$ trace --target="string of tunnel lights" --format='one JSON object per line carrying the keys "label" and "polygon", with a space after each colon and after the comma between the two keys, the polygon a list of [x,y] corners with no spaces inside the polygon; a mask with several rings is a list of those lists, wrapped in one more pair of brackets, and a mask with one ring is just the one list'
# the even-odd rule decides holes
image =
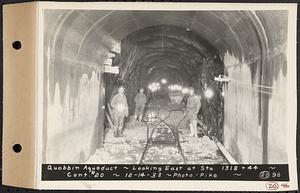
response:
{"label": "string of tunnel lights", "polygon": [[[176,84],[172,84],[167,86],[170,91],[175,91],[183,93],[181,94],[186,94],[191,92],[191,89],[187,88],[189,87],[184,87],[180,85]],[[161,86],[159,82],[152,82],[152,83],[148,85],[148,89],[152,92],[155,92],[161,89]],[[210,97],[211,99],[214,95],[214,93],[212,89],[211,88],[207,88],[204,93],[204,96],[209,99]],[[163,78],[160,82],[163,84],[166,84],[167,82],[167,80]]]}
{"label": "string of tunnel lights", "polygon": [[[190,91],[192,90],[187,87],[182,87],[181,85],[175,84],[171,84],[173,85],[169,85],[168,88],[171,91],[175,91],[183,93],[181,94],[186,94],[192,92]],[[214,94],[213,90],[209,88],[205,90],[204,95],[207,98],[212,98]]]}
{"label": "string of tunnel lights", "polygon": [[[205,98],[209,99],[213,97],[214,96],[214,92],[213,87],[215,87],[217,82],[229,82],[231,81],[241,85],[244,87],[246,85],[251,89],[259,92],[259,93],[271,95],[273,93],[266,91],[260,89],[278,89],[273,87],[267,86],[254,84],[250,84],[245,82],[229,78],[224,75],[218,75],[220,76],[214,78],[215,82],[214,80],[204,91],[204,94]],[[172,84],[167,86],[170,91],[174,91],[181,92],[182,94],[186,94],[190,92],[190,90],[188,87],[184,87],[180,85],[176,84]],[[148,88],[151,92],[155,92],[161,89],[161,87],[160,83],[165,85],[166,83],[167,85],[167,80],[163,78],[160,82],[154,82],[150,84],[149,84]],[[224,91],[224,87],[220,95],[224,96],[225,95]]]}
{"label": "string of tunnel lights", "polygon": [[[152,92],[154,92],[158,90],[160,90],[161,87],[159,82],[154,82],[148,85],[148,89]],[[162,80],[161,78],[161,83],[164,84],[168,83],[167,82],[167,80],[163,78]]]}
{"label": "string of tunnel lights", "polygon": [[[169,85],[168,88],[170,91],[179,91],[183,94],[186,94],[191,92],[191,90],[189,88],[180,86],[181,85],[174,84],[176,85]],[[207,88],[204,93],[204,96],[209,99],[213,97],[214,95],[214,93],[212,89],[208,88]]]}

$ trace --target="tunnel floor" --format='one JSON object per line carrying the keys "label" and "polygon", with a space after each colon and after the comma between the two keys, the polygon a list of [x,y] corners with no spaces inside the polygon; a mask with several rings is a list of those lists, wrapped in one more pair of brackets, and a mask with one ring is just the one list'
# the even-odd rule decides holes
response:
{"label": "tunnel floor", "polygon": [[[125,124],[123,137],[115,138],[111,129],[108,129],[105,137],[104,146],[96,151],[88,160],[87,163],[96,164],[139,164],[144,152],[143,164],[226,164],[227,162],[215,143],[209,137],[205,136],[196,138],[197,137],[190,137],[188,126],[183,120],[183,112],[179,111],[174,111],[168,117],[168,104],[163,101],[159,101],[155,103],[151,103],[145,111],[145,115],[152,112],[159,112],[159,116],[163,119],[169,117],[164,121],[168,124],[178,126],[179,136],[179,140],[182,151],[182,155],[179,147],[171,144],[150,144],[145,152],[145,149],[147,141],[147,128],[144,122],[139,122],[129,121]],[[148,123],[148,127],[150,128],[149,133],[151,133],[153,126],[156,122],[152,123]],[[158,134],[154,132],[154,136]],[[171,133],[169,130],[167,133]]]}

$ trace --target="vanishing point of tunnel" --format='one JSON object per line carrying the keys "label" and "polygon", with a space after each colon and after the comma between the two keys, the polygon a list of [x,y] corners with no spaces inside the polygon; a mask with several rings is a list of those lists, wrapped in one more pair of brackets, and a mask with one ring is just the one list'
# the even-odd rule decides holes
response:
{"label": "vanishing point of tunnel", "polygon": [[[44,128],[43,161],[50,163],[123,163],[132,164],[145,163],[182,164],[186,163],[199,164],[218,164],[229,163],[227,154],[237,163],[285,163],[287,160],[285,140],[281,140],[285,134],[287,115],[285,106],[287,102],[286,90],[287,78],[287,29],[288,11],[167,11],[93,10],[62,10],[45,10],[44,68],[45,77],[44,86],[48,94],[44,95],[45,107],[44,116],[47,117]],[[128,105],[128,116],[124,120],[123,137],[115,137],[113,131],[114,123],[111,107],[112,98],[116,95],[120,86],[125,88],[125,95]],[[200,106],[195,115],[197,122],[196,135],[190,137],[189,121],[185,118],[190,89],[194,89]],[[142,122],[135,121],[135,97],[142,87],[144,91],[146,101]]]}

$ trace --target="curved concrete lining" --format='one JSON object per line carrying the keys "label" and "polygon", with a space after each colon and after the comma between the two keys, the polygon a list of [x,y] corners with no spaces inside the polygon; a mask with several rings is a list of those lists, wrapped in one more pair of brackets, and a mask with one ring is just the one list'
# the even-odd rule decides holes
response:
{"label": "curved concrete lining", "polygon": [[[180,82],[184,82],[200,89],[203,73],[207,82],[213,82],[213,77],[223,73],[233,80],[224,87],[224,126],[223,145],[229,151],[236,161],[243,163],[264,163],[277,162],[286,160],[285,144],[277,139],[284,131],[286,112],[279,107],[286,103],[286,68],[287,12],[283,11],[247,11],[166,11],[72,11],[60,10],[56,11],[46,10],[45,15],[46,19],[45,28],[45,50],[50,50],[48,57],[45,53],[45,64],[48,60],[48,67],[45,73],[49,79],[44,83],[50,94],[45,98],[48,103],[47,117],[56,111],[69,112],[66,117],[75,119],[70,123],[63,118],[59,118],[63,131],[47,131],[50,137],[49,143],[54,144],[66,133],[72,132],[75,138],[86,137],[86,147],[74,144],[74,153],[68,152],[69,160],[84,161],[102,142],[92,136],[98,130],[103,130],[103,126],[98,124],[101,118],[99,109],[103,107],[105,95],[104,88],[103,62],[116,44],[121,44],[121,53],[117,55],[112,65],[120,65],[120,75],[105,83],[112,91],[106,90],[106,96],[111,94],[115,83],[121,82],[128,85],[129,101],[133,96],[137,87],[158,79],[163,75],[170,77],[174,75],[180,76]],[[207,102],[208,107],[220,107],[220,98]],[[60,159],[53,159],[55,154],[53,149],[49,149],[48,160],[62,160],[67,159],[63,154]],[[220,88],[214,88],[219,98],[221,92]],[[270,88],[261,89],[254,85],[262,85]],[[83,108],[82,104],[88,100],[89,104]]]}

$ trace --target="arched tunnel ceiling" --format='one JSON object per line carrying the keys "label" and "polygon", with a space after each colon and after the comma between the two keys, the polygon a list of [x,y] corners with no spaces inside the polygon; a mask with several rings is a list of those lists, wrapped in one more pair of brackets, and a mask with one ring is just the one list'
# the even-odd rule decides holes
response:
{"label": "arched tunnel ceiling", "polygon": [[59,34],[52,43],[58,53],[63,54],[61,57],[67,59],[77,56],[78,60],[85,62],[90,60],[92,55],[97,55],[97,57],[92,57],[94,61],[90,61],[95,63],[103,60],[103,54],[114,46],[118,42],[128,35],[136,31],[150,26],[161,25],[168,25],[180,27],[184,29],[189,28],[192,32],[197,34],[204,39],[220,53],[221,55],[227,51],[233,53],[243,61],[246,52],[257,53],[261,52],[252,48],[259,48],[260,43],[257,34],[256,29],[249,15],[254,15],[250,12],[232,11],[228,11],[224,12],[220,11],[153,11],[80,11],[61,11],[59,21],[64,23],[61,25],[57,24],[53,31],[54,34]]}
{"label": "arched tunnel ceiling", "polygon": [[[139,46],[151,50],[143,57],[138,57],[141,63],[150,70],[150,69],[159,67],[153,65],[160,55],[164,56],[165,62],[172,70],[181,69],[187,70],[182,75],[190,78],[189,74],[197,69],[197,65],[207,57],[209,58],[217,56],[223,63],[225,52],[237,58],[238,61],[250,64],[257,60],[263,61],[273,49],[278,41],[282,45],[280,38],[283,35],[274,34],[272,29],[276,29],[279,22],[283,27],[286,23],[286,12],[274,15],[272,11],[268,12],[252,11],[122,11],[118,10],[114,11],[82,10],[46,10],[45,15],[48,21],[45,25],[45,43],[46,51],[50,47],[51,59],[54,65],[58,66],[63,63],[71,66],[81,64],[76,68],[83,69],[79,66],[101,67],[109,52],[114,46],[130,36],[140,36],[136,33],[146,30],[135,43]],[[53,83],[60,81],[61,77],[53,77]],[[126,75],[130,74],[134,68],[127,68]],[[168,26],[161,30],[157,30],[156,26]],[[157,45],[163,42],[165,46],[158,48]],[[182,30],[169,30],[172,28],[179,28]],[[189,38],[185,38],[185,33],[189,33]],[[286,33],[282,27],[282,34]],[[152,34],[153,38],[147,35]],[[54,67],[59,69],[62,67]]]}
{"label": "arched tunnel ceiling", "polygon": [[202,71],[201,67],[203,63],[213,59],[216,66],[220,70],[216,70],[216,73],[223,73],[223,65],[222,65],[216,49],[205,39],[189,29],[184,28],[172,25],[155,25],[135,31],[126,37],[121,42],[122,57],[121,68],[121,77],[126,77],[127,79],[134,79],[134,75],[138,77],[138,82],[143,82],[147,83],[160,78],[166,78],[170,80],[175,72],[176,70],[177,77],[183,79],[178,82],[184,82],[189,85],[199,79]]}

